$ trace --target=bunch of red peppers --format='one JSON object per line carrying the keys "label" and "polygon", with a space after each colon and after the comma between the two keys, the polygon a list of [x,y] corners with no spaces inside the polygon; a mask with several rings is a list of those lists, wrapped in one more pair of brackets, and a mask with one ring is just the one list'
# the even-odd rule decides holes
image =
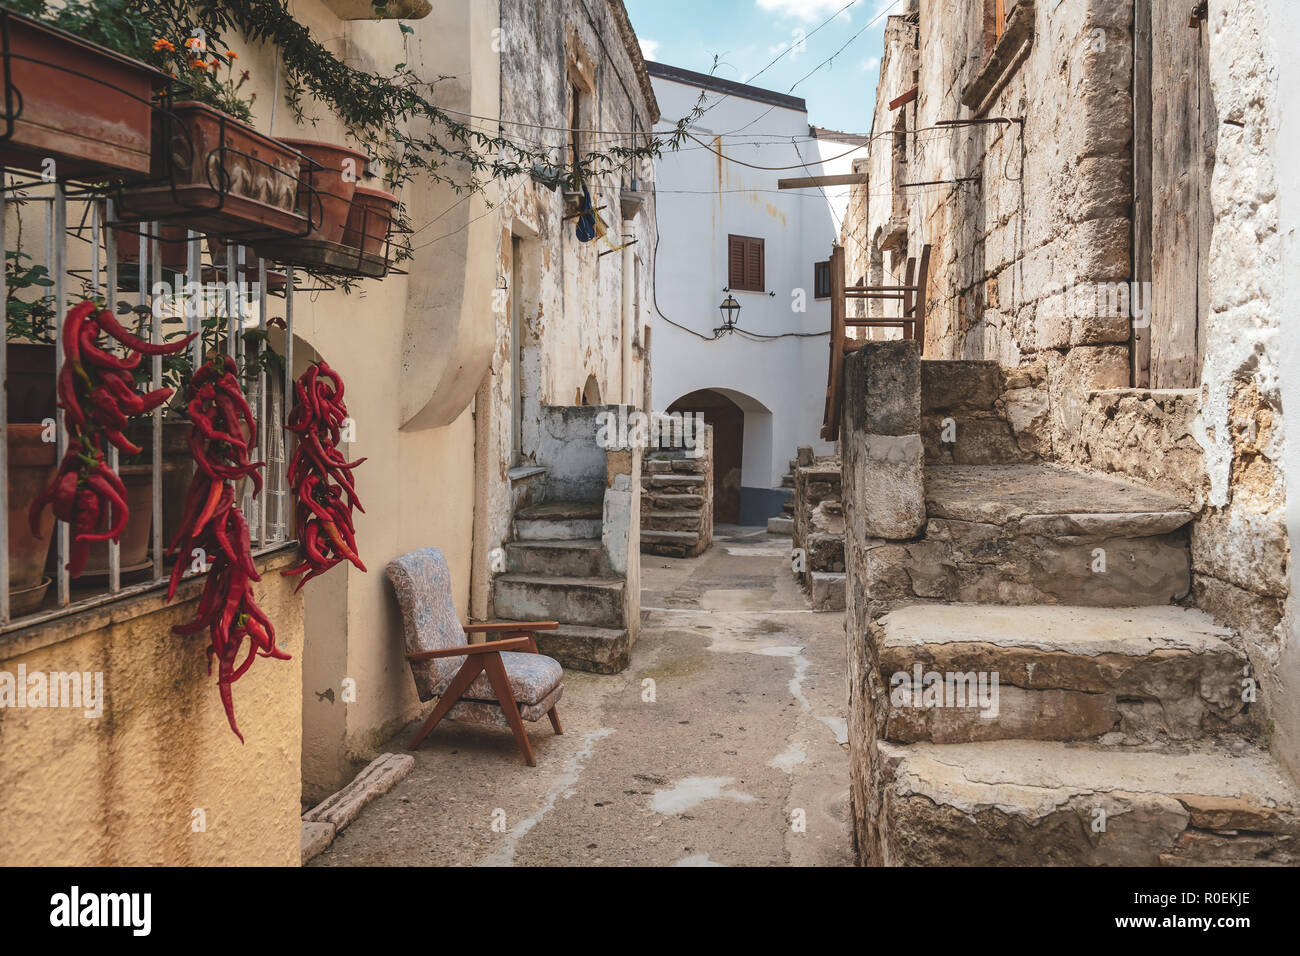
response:
{"label": "bunch of red peppers", "polygon": [[[172,344],[154,344],[141,339],[124,328],[109,310],[97,311],[95,302],[87,300],[74,307],[65,319],[62,334],[63,364],[58,380],[58,396],[69,437],[67,450],[52,485],[32,502],[28,512],[33,534],[39,537],[39,518],[45,507],[51,505],[57,518],[71,525],[72,541],[67,569],[74,579],[83,572],[93,542],[118,541],[129,517],[125,485],[105,461],[106,443],[131,456],[143,451],[124,436],[130,418],[151,412],[172,397],[173,389],[162,388],[145,393],[137,392],[132,372],[144,356],[179,353],[194,338],[194,334]],[[122,357],[101,347],[101,334],[116,340],[128,353]],[[98,530],[108,516],[108,530]]]}
{"label": "bunch of red peppers", "polygon": [[366,459],[348,462],[338,449],[348,415],[343,399],[344,387],[341,377],[323,360],[310,366],[295,384],[295,402],[285,427],[300,437],[290,461],[287,478],[296,500],[296,534],[304,553],[304,563],[282,573],[287,576],[305,574],[295,590],[300,590],[305,583],[345,560],[366,571],[357,551],[352,508],[365,512],[357,497],[352,471]]}
{"label": "bunch of red peppers", "polygon": [[[181,528],[167,552],[178,555],[167,598],[171,601],[196,548],[200,557],[211,557],[208,577],[193,621],[173,628],[174,633],[187,636],[208,628],[210,642],[207,652],[210,672],[213,656],[218,660],[218,687],[231,729],[243,741],[233,711],[232,684],[246,672],[258,655],[288,660],[290,656],[276,646],[274,628],[268,616],[256,605],[251,584],[261,580],[252,560],[250,528],[235,502],[235,481],[246,477],[254,483],[254,497],[262,491],[261,462],[252,461],[250,449],[257,443],[256,423],[237,378],[235,360],[228,356],[211,358],[195,374],[186,391],[188,417],[191,421],[190,445],[197,467],[187,495]],[[247,656],[240,664],[238,657],[246,639],[250,642]]]}

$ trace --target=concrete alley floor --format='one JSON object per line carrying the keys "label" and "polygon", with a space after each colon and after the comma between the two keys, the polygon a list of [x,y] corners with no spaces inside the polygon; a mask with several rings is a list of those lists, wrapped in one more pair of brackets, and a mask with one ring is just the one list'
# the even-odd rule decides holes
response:
{"label": "concrete alley floor", "polygon": [[[539,766],[524,766],[509,731],[444,721],[423,744],[409,776],[366,808],[311,865],[851,865],[845,713],[845,649],[842,612],[812,614],[790,571],[790,539],[755,528],[718,527],[712,549],[696,559],[676,559],[642,555],[642,626],[629,669],[614,677],[567,671],[559,711],[566,734],[555,737],[546,721],[528,726]],[[413,722],[384,749],[403,753],[418,724]]]}

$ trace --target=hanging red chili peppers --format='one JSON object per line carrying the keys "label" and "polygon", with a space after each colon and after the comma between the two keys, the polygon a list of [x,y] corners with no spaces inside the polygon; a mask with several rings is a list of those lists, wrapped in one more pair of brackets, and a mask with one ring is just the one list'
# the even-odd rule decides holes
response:
{"label": "hanging red chili peppers", "polygon": [[[153,411],[172,397],[172,388],[161,388],[143,394],[137,391],[132,373],[144,355],[169,355],[183,350],[198,333],[171,344],[154,344],[141,339],[126,330],[109,310],[96,311],[96,303],[87,299],[73,308],[64,321],[62,334],[63,364],[58,380],[59,403],[69,435],[68,448],[53,484],[28,507],[32,533],[39,538],[39,518],[45,507],[51,504],[57,518],[71,525],[72,541],[67,568],[73,578],[81,575],[93,542],[118,541],[129,517],[125,486],[105,461],[105,442],[132,456],[143,451],[124,436],[130,418]],[[100,347],[100,334],[106,334],[127,349],[127,356],[119,356]],[[111,517],[106,531],[98,530],[106,515]]]}
{"label": "hanging red chili peppers", "polygon": [[308,368],[295,385],[296,402],[289,415],[286,428],[300,437],[289,464],[287,479],[296,499],[296,534],[305,554],[303,564],[283,572],[286,577],[305,573],[294,593],[311,579],[324,573],[346,558],[364,573],[366,569],[357,552],[352,509],[364,511],[357,497],[352,471],[366,459],[348,462],[338,450],[348,416],[343,400],[344,386],[341,377],[322,360]]}
{"label": "hanging red chili peppers", "polygon": [[[188,414],[192,424],[189,442],[197,467],[185,502],[183,523],[167,552],[178,555],[167,594],[170,602],[196,549],[211,562],[194,621],[173,627],[174,634],[189,635],[207,628],[211,639],[207,651],[210,674],[213,656],[218,660],[218,688],[232,731],[243,741],[234,716],[231,685],[248,670],[257,655],[286,660],[290,656],[275,645],[275,629],[266,614],[255,604],[251,583],[261,581],[252,560],[250,528],[235,503],[234,481],[248,477],[253,483],[255,497],[262,490],[261,462],[251,461],[250,450],[257,442],[257,426],[237,378],[234,358],[213,356],[195,374],[186,392]],[[236,666],[245,638],[251,641],[247,657]]]}

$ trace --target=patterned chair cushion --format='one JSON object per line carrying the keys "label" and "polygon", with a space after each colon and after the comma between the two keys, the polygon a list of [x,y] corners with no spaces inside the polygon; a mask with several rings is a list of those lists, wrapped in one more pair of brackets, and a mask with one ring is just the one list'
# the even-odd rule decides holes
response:
{"label": "patterned chair cushion", "polygon": [[[510,725],[503,711],[496,701],[488,702],[462,699],[449,710],[447,719],[469,723],[488,724],[508,728]],[[560,684],[546,698],[535,704],[519,704],[519,714],[524,721],[533,722],[543,719],[562,696],[564,685]]]}
{"label": "patterned chair cushion", "polygon": [[[505,651],[500,654],[515,700],[521,705],[535,705],[548,696],[561,682],[563,675],[562,666],[553,659],[539,654]],[[461,697],[496,704],[497,698],[488,676],[486,672],[479,674]],[[435,689],[435,695],[439,696],[450,682],[450,676]]]}
{"label": "patterned chair cushion", "polygon": [[[468,642],[452,601],[451,579],[447,562],[439,549],[431,547],[414,551],[397,558],[388,564],[386,573],[394,588],[402,614],[406,653],[463,646]],[[445,687],[463,663],[464,657],[451,657],[410,663],[420,701],[427,701],[438,695],[435,688]]]}

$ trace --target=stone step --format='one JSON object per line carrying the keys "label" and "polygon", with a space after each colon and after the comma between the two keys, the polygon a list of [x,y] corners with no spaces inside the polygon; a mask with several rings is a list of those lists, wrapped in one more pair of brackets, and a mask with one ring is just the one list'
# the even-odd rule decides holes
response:
{"label": "stone step", "polygon": [[540,652],[559,661],[565,668],[600,674],[615,674],[626,668],[630,660],[630,637],[627,629],[564,624],[555,630],[537,632],[535,636]]}
{"label": "stone step", "polygon": [[1185,750],[1120,750],[1052,742],[1018,740],[959,744],[875,744],[880,775],[881,813],[869,838],[868,861],[888,865],[1101,865],[1140,866],[1181,864],[1283,863],[1300,862],[1295,840],[1300,833],[1300,792],[1268,754],[1244,747],[1238,752],[1216,747]]}
{"label": "stone step", "polygon": [[507,571],[517,573],[564,576],[569,577],[598,577],[612,575],[604,554],[602,541],[599,537],[579,539],[547,539],[514,541],[506,544]]}
{"label": "stone step", "polygon": [[846,587],[847,575],[843,573],[822,571],[810,571],[807,577],[809,600],[813,611],[843,611],[846,606]]}
{"label": "stone step", "polygon": [[1200,610],[1173,606],[1122,608],[932,604],[898,608],[873,623],[870,631],[887,697],[883,738],[896,742],[960,743],[1018,738],[1061,741],[1096,739],[1112,745],[1192,739],[1228,731],[1249,732],[1242,691],[1246,655],[1226,642],[1232,633]]}
{"label": "stone step", "polygon": [[647,530],[643,528],[640,533],[641,552],[673,557],[687,557],[697,549],[700,541],[699,533],[693,532]]}
{"label": "stone step", "polygon": [[521,541],[564,540],[600,538],[602,533],[603,505],[602,501],[553,501],[520,509],[514,516],[515,539]]}
{"label": "stone step", "polygon": [[923,539],[884,543],[867,551],[863,585],[872,598],[898,605],[918,598],[982,604],[1057,604],[1118,607],[1160,605],[1183,599],[1192,587],[1186,525],[1193,516],[1183,501],[1111,476],[1079,473],[1053,464],[974,466],[932,466],[926,469],[926,526]]}
{"label": "stone step", "polygon": [[655,531],[698,532],[702,519],[700,510],[690,511],[673,511],[643,510],[641,514],[641,530]]}
{"label": "stone step", "polygon": [[649,476],[649,487],[655,491],[666,491],[674,493],[693,494],[701,494],[707,479],[701,475],[685,473],[670,473],[668,474],[654,474]]}
{"label": "stone step", "polygon": [[697,494],[660,494],[643,497],[642,513],[648,509],[671,511],[699,511],[705,506],[705,499],[703,495]]}
{"label": "stone step", "polygon": [[509,620],[555,620],[563,623],[602,627],[619,628],[624,626],[624,580],[615,578],[569,577],[515,573],[509,573],[495,576],[493,582],[495,611],[498,617]]}
{"label": "stone step", "polygon": [[794,476],[791,474],[786,474],[782,476],[781,485],[782,488],[788,488],[793,489],[795,486]]}
{"label": "stone step", "polygon": [[774,516],[769,518],[767,524],[767,533],[788,535],[792,535],[794,530],[794,522],[792,517],[783,515],[779,517]]}

